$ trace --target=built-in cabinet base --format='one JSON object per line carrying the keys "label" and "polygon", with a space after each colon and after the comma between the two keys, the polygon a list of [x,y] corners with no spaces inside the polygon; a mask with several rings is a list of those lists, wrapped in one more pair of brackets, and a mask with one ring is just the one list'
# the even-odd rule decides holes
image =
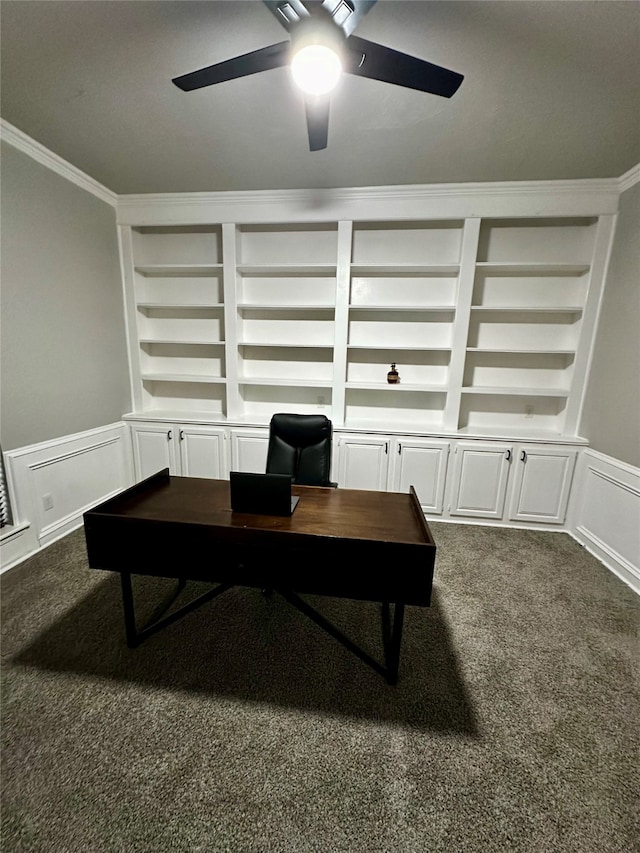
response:
{"label": "built-in cabinet base", "polygon": [[[358,432],[334,429],[332,478],[342,488],[408,492],[410,486],[415,487],[424,513],[435,518],[492,520],[521,526],[562,525],[565,520],[574,468],[580,446],[579,442],[553,443],[492,441],[391,433]],[[130,422],[136,474],[139,480],[167,466],[174,475],[227,478],[230,471],[265,472],[268,443],[268,427],[233,424],[188,425],[164,420],[148,421],[130,417]]]}
{"label": "built-in cabinet base", "polygon": [[226,430],[213,427],[159,422],[137,423],[132,430],[132,436],[136,476],[139,481],[167,467],[175,475],[220,479],[228,476],[227,449],[228,435]]}

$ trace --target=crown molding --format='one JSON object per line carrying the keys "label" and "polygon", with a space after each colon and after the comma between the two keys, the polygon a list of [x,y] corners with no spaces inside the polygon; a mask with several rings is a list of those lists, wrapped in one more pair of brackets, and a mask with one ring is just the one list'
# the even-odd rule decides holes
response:
{"label": "crown molding", "polygon": [[122,225],[163,225],[226,222],[246,223],[287,221],[290,217],[317,222],[355,219],[368,220],[395,218],[463,219],[468,217],[535,216],[595,216],[617,212],[620,189],[618,178],[554,181],[500,182],[385,186],[352,188],[276,190],[119,195],[117,207],[117,222]]}
{"label": "crown molding", "polygon": [[6,142],[59,175],[112,206],[117,207],[118,196],[88,175],[45,147],[11,124],[3,119],[0,119],[0,139]]}
{"label": "crown molding", "polygon": [[640,162],[619,177],[619,191],[623,192],[629,189],[640,181]]}
{"label": "crown molding", "polygon": [[351,188],[329,188],[303,189],[175,193],[125,194],[118,196],[119,205],[130,207],[138,205],[189,205],[270,204],[303,202],[307,203],[311,200],[344,202],[366,200],[412,200],[433,199],[464,195],[471,196],[539,195],[543,193],[556,194],[585,194],[619,192],[619,178],[593,179],[542,181],[457,183],[420,185],[375,186]]}
{"label": "crown molding", "polygon": [[640,162],[618,178],[539,181],[456,183],[421,185],[405,185],[318,189],[129,194],[118,195],[5,120],[0,117],[0,139],[6,142],[66,179],[117,209],[126,223],[133,211],[201,211],[250,210],[258,206],[299,208],[308,211],[362,204],[367,202],[432,203],[463,198],[472,203],[474,199],[483,202],[516,197],[529,202],[552,196],[567,199],[606,199],[603,212],[610,212],[612,194],[618,195],[640,182]]}

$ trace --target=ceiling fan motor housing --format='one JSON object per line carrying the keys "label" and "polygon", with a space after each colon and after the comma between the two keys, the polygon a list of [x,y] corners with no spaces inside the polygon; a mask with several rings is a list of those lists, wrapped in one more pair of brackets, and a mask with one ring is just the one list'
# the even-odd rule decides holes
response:
{"label": "ceiling fan motor housing", "polygon": [[340,26],[336,24],[329,15],[315,15],[302,19],[291,28],[291,52],[292,56],[305,47],[316,45],[327,47],[332,50],[342,59],[346,37]]}

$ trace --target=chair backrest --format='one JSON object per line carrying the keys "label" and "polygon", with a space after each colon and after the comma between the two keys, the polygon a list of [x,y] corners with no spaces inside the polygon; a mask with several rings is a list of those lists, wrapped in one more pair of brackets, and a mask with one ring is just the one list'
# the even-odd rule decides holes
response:
{"label": "chair backrest", "polygon": [[288,474],[293,477],[293,482],[301,485],[330,486],[330,476],[332,441],[332,423],[326,416],[279,413],[273,415],[271,419],[266,473]]}

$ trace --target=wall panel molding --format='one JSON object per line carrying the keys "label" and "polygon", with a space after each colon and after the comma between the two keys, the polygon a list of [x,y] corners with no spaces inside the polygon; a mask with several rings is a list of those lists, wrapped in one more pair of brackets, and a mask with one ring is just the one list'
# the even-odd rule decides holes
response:
{"label": "wall panel molding", "polygon": [[574,486],[570,512],[569,531],[574,538],[636,592],[640,595],[640,470],[591,449],[585,449],[581,456],[578,473]]}
{"label": "wall panel molding", "polygon": [[13,529],[4,531],[0,541],[2,572],[81,525],[83,513],[90,508],[116,494],[134,482],[132,451],[129,429],[126,423],[121,422],[21,448],[5,453],[9,486],[15,516]]}

